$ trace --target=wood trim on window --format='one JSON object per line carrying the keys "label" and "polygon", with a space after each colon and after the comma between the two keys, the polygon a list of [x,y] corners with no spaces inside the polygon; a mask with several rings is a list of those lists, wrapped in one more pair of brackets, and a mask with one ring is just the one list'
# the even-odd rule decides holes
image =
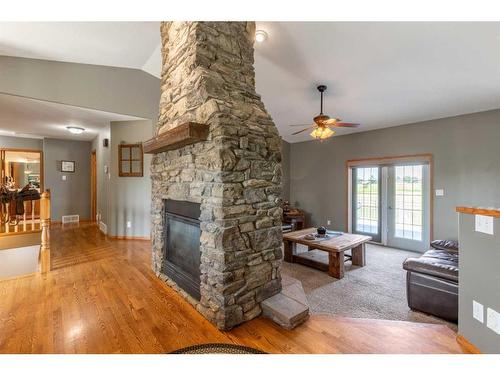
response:
{"label": "wood trim on window", "polygon": [[417,154],[415,155],[389,156],[360,159],[347,160],[346,163],[348,167],[362,166],[379,165],[390,165],[412,163],[431,163],[433,158],[432,154]]}
{"label": "wood trim on window", "polygon": [[345,163],[345,173],[344,177],[345,185],[345,205],[344,214],[345,224],[344,229],[347,233],[349,229],[349,169],[358,166],[383,165],[391,165],[411,163],[428,163],[429,165],[430,198],[429,237],[431,242],[434,238],[434,176],[434,169],[433,154],[415,154],[411,155],[389,156],[347,160]]}
{"label": "wood trim on window", "polygon": [[[136,144],[119,144],[118,153],[119,177],[143,177],[144,156],[142,143],[138,143]],[[133,162],[139,162],[140,166],[139,171],[133,171]],[[139,154],[138,158],[133,158],[133,152],[134,148],[139,150]],[[126,148],[128,151],[128,158],[125,158],[124,151]],[[128,169],[127,166],[125,163],[129,163],[128,164]]]}

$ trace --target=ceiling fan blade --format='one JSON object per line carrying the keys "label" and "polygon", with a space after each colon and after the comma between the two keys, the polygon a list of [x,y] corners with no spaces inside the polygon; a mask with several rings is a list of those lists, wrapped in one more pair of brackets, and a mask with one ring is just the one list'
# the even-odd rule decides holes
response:
{"label": "ceiling fan blade", "polygon": [[305,131],[307,131],[315,127],[316,126],[312,126],[307,128],[306,128],[296,132],[295,132],[290,135],[295,135],[301,133]]}
{"label": "ceiling fan blade", "polygon": [[337,122],[334,124],[330,126],[339,127],[350,127],[352,128],[357,127],[361,124],[351,123]]}
{"label": "ceiling fan blade", "polygon": [[305,126],[309,126],[313,124],[294,124],[292,125],[288,125],[292,127]]}

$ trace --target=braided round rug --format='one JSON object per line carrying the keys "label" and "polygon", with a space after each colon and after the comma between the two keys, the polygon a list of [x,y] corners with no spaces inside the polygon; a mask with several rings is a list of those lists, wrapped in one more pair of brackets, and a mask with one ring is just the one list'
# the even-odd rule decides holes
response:
{"label": "braided round rug", "polygon": [[231,344],[217,343],[213,343],[209,344],[204,344],[191,346],[179,349],[174,351],[168,354],[266,354],[266,353],[254,348],[243,346]]}

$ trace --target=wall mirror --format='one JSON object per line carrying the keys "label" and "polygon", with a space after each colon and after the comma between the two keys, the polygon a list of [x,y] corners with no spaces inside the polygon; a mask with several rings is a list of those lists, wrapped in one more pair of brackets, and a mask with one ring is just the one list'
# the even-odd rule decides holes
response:
{"label": "wall mirror", "polygon": [[22,222],[24,230],[28,228],[35,229],[39,229],[40,203],[39,198],[30,198],[23,196],[27,199],[19,199],[19,195],[11,195],[19,192],[24,188],[29,186],[28,191],[36,190],[40,194],[43,190],[43,158],[42,151],[37,150],[17,149],[0,149],[1,165],[1,190],[2,188],[0,211],[0,230],[3,232],[10,232],[10,226],[16,226]]}
{"label": "wall mirror", "polygon": [[2,171],[2,183],[8,188],[14,190],[22,189],[24,187],[29,184],[40,192],[43,190],[43,161],[41,151],[29,150],[24,150],[20,149],[16,150],[12,149],[1,149]]}
{"label": "wall mirror", "polygon": [[119,177],[143,177],[143,152],[142,143],[137,144],[120,144],[118,152],[119,152],[118,158],[119,164]]}

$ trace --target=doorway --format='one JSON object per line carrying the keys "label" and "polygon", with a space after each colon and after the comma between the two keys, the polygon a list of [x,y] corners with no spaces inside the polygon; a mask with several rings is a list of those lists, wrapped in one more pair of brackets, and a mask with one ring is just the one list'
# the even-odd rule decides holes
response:
{"label": "doorway", "polygon": [[96,150],[91,151],[91,158],[90,162],[91,168],[91,221],[96,223],[97,219],[97,167]]}
{"label": "doorway", "polygon": [[348,187],[348,231],[355,233],[371,236],[373,241],[390,247],[420,252],[427,250],[432,237],[432,157],[429,155],[407,157],[396,157],[349,161],[347,165]]}

